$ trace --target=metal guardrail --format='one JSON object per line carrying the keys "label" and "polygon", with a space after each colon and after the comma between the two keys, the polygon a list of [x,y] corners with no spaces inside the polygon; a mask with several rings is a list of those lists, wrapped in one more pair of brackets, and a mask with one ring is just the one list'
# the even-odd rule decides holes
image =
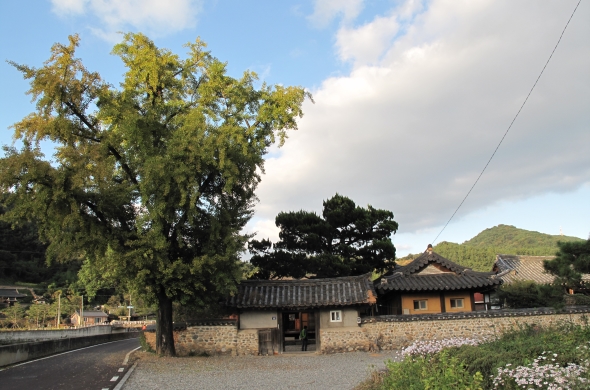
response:
{"label": "metal guardrail", "polygon": [[112,325],[127,325],[131,326],[136,325],[152,325],[156,324],[156,320],[133,321],[124,321],[114,320],[109,323]]}

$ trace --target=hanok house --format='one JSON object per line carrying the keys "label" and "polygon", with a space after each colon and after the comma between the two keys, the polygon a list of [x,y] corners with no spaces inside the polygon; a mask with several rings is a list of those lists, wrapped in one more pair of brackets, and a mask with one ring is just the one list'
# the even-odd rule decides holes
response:
{"label": "hanok house", "polygon": [[238,293],[228,300],[228,306],[238,309],[238,326],[240,330],[249,329],[258,329],[261,354],[283,353],[287,345],[298,344],[299,334],[304,325],[308,327],[309,351],[320,351],[322,329],[353,327],[358,327],[361,314],[370,314],[376,303],[376,295],[370,273],[359,276],[319,279],[291,280],[254,280],[242,281],[238,287]]}
{"label": "hanok house", "polygon": [[[538,284],[551,284],[555,281],[555,276],[546,272],[542,263],[546,260],[552,260],[556,256],[536,256],[514,255],[505,255],[501,254],[496,256],[496,260],[493,269],[503,281],[504,284],[510,284],[516,281],[532,281]],[[586,285],[590,285],[590,274],[582,274],[582,283]],[[568,293],[572,294],[575,292],[571,290]]]}
{"label": "hanok house", "polygon": [[[87,326],[90,325],[102,324],[108,322],[108,314],[101,311],[83,310],[82,314],[84,318],[83,325]],[[76,311],[71,317],[71,323],[78,326],[82,325],[80,319],[80,313],[77,309]]]}
{"label": "hanok house", "polygon": [[19,293],[17,289],[1,288],[0,291],[0,307],[5,305],[5,307],[14,305],[14,303],[16,303],[18,299],[26,297],[26,295],[24,294]]}
{"label": "hanok house", "polygon": [[488,310],[490,301],[489,296],[503,281],[492,272],[477,272],[457,264],[432,251],[433,246],[429,245],[427,250],[420,256],[405,266],[396,267],[390,275],[384,276],[375,283],[379,296],[379,315],[406,315],[466,312],[478,310]]}

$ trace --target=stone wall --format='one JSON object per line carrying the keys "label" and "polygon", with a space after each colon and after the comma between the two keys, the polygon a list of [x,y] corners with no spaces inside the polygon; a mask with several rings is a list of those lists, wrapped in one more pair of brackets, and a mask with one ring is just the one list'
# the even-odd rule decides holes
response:
{"label": "stone wall", "polygon": [[363,319],[361,326],[356,328],[351,327],[340,330],[321,330],[321,353],[328,353],[352,351],[370,351],[398,349],[409,345],[418,340],[436,340],[454,337],[466,337],[479,339],[492,338],[497,336],[504,332],[526,324],[534,326],[550,326],[565,322],[580,324],[587,324],[590,308],[577,308],[558,312],[550,309],[526,310],[504,310],[455,314],[402,316],[384,316],[367,318]]}
{"label": "stone wall", "polygon": [[[496,337],[506,331],[528,324],[534,326],[550,326],[565,322],[580,324],[587,324],[590,313],[590,307],[563,310],[558,312],[552,309],[496,310],[485,312],[450,313],[427,315],[409,315],[368,317],[363,319],[361,325],[338,328],[320,328],[320,352],[325,354],[343,352],[389,350],[403,348],[418,340],[437,340],[455,337],[466,337],[480,339]],[[174,333],[176,349],[179,356],[206,354],[213,355],[258,355],[258,329],[238,330],[236,322],[218,322],[194,324]],[[146,340],[155,350],[155,332],[146,332]]]}
{"label": "stone wall", "polygon": [[[256,329],[238,330],[236,324],[234,322],[225,324],[200,324],[186,327],[185,329],[174,332],[174,338],[176,351],[178,356],[199,355],[203,354],[214,355],[258,355],[258,332]],[[155,349],[155,332],[145,332],[146,341]]]}
{"label": "stone wall", "polygon": [[350,327],[327,329],[320,329],[320,336],[321,340],[320,345],[320,352],[325,354],[328,353],[351,352],[356,351],[368,351],[376,349],[371,344],[370,338],[366,328],[357,326],[355,327]]}

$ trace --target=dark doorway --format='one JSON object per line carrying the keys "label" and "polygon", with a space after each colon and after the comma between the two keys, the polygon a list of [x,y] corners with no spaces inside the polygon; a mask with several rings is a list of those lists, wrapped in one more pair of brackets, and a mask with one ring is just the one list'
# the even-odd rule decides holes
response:
{"label": "dark doorway", "polygon": [[301,341],[299,338],[300,333],[303,326],[307,326],[308,334],[308,346],[307,350],[312,352],[316,350],[317,331],[316,322],[316,313],[313,311],[284,311],[282,315],[283,343],[283,352],[293,352],[301,350]]}

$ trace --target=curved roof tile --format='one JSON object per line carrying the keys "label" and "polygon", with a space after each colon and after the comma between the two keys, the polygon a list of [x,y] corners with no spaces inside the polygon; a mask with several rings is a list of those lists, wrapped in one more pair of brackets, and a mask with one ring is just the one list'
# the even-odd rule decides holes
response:
{"label": "curved roof tile", "polygon": [[238,293],[228,299],[227,305],[231,307],[244,308],[262,308],[266,309],[279,308],[306,308],[330,306],[345,306],[376,303],[376,293],[371,278],[371,273],[365,275],[335,278],[295,280],[252,280],[242,281],[238,286]]}
{"label": "curved roof tile", "polygon": [[[392,275],[382,277],[377,287],[380,292],[395,291],[449,291],[463,289],[470,289],[491,287],[501,284],[502,280],[496,276],[493,272],[477,272],[453,262],[432,251],[427,251],[407,265],[396,268]],[[432,273],[428,271],[428,267],[432,267],[434,264],[435,269]]]}

